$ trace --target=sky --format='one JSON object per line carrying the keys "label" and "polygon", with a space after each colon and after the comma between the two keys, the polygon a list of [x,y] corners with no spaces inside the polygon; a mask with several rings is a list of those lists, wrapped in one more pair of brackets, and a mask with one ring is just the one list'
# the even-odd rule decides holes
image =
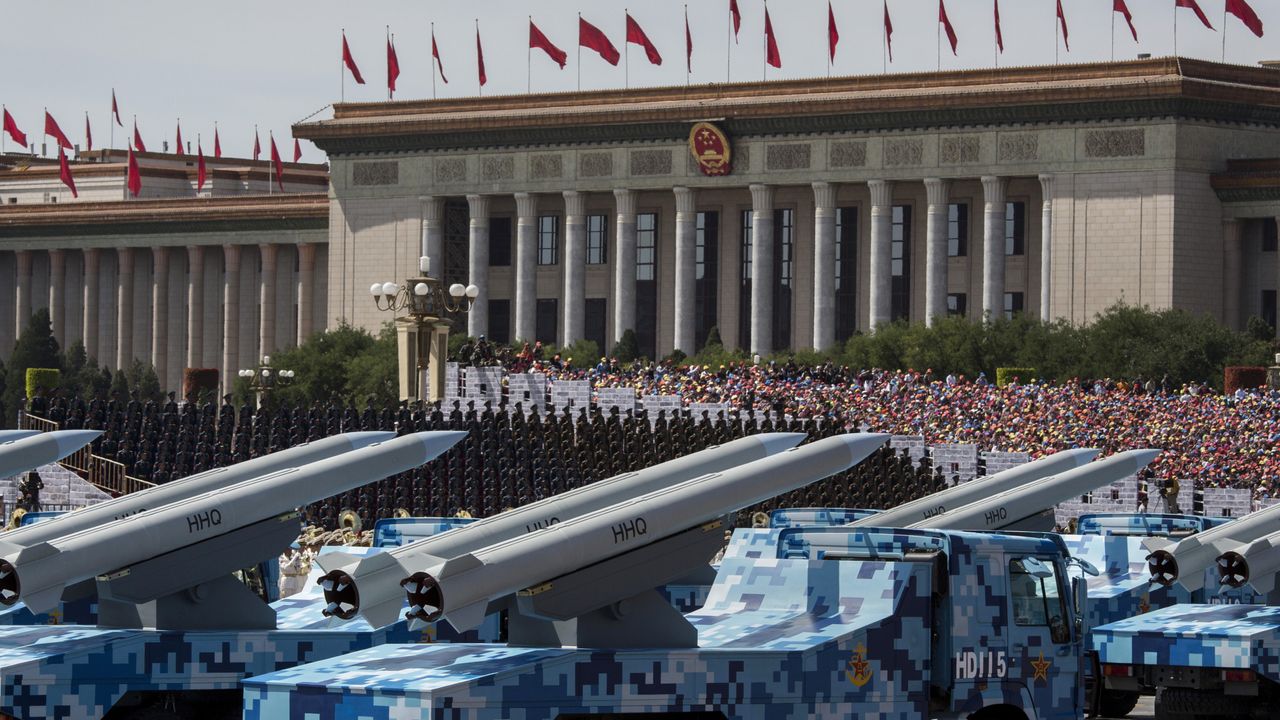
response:
{"label": "sky", "polygon": [[[73,142],[83,143],[86,111],[97,148],[111,143],[110,98],[114,86],[125,127],[114,129],[114,147],[124,147],[134,114],[147,147],[156,152],[164,139],[172,145],[179,118],[185,141],[200,138],[210,154],[215,121],[225,155],[248,156],[257,124],[265,147],[271,130],[287,160],[291,124],[331,116],[331,102],[386,100],[386,32],[393,32],[401,69],[396,100],[474,96],[478,92],[475,45],[478,24],[487,72],[485,96],[594,89],[685,84],[683,0],[473,0],[466,4],[453,0],[224,0],[198,3],[169,0],[5,0],[6,41],[0,47],[0,67],[8,69],[0,97],[22,128],[38,145],[46,106]],[[994,44],[993,0],[944,0],[960,44],[955,55],[939,35],[937,0],[887,0],[893,26],[893,62],[885,64],[881,0],[830,0],[841,39],[831,69],[827,60],[827,0],[774,0],[768,6],[782,61],[782,69],[764,67],[764,0],[738,0],[743,19],[736,43],[729,32],[728,0],[688,0],[687,11],[694,45],[690,83],[870,74],[1071,63],[1174,54],[1174,14],[1179,55],[1244,64],[1280,58],[1280,0],[1249,0],[1268,32],[1257,39],[1235,17],[1224,18],[1224,0],[1197,0],[1216,30],[1205,29],[1191,10],[1174,8],[1174,0],[1126,0],[1141,39],[1136,43],[1109,0],[1061,0],[1068,24],[1070,51],[1062,43],[1053,0],[1000,0],[1005,52],[997,57]],[[635,44],[616,68],[577,44],[577,13],[603,30],[620,52],[624,51],[625,12],[629,12],[658,48],[664,64],[653,67]],[[564,70],[539,51],[527,52],[528,17],[569,56]],[[342,29],[367,84],[358,86],[340,66]],[[433,22],[448,84],[433,74],[430,34]],[[303,141],[303,161],[324,162],[324,152]]]}

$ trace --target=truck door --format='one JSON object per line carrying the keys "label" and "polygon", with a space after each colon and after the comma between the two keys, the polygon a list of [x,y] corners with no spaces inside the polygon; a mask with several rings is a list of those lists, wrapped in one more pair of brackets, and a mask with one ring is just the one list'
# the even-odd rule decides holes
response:
{"label": "truck door", "polygon": [[1012,625],[1009,629],[1009,678],[1025,687],[1034,703],[1036,714],[1041,718],[1079,718],[1082,711],[1079,687],[1082,653],[1070,610],[1069,582],[1053,558],[1025,556],[1009,559],[1009,581]]}

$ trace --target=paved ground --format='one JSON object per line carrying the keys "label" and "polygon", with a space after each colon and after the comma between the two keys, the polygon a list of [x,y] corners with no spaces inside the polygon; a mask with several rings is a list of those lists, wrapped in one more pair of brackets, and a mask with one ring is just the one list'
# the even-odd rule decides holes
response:
{"label": "paved ground", "polygon": [[1127,716],[1128,720],[1151,720],[1154,716],[1154,696],[1142,696],[1134,710]]}

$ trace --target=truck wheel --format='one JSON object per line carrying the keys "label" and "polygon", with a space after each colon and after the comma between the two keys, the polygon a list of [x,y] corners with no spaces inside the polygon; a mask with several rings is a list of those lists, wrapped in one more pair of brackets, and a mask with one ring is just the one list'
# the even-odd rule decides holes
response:
{"label": "truck wheel", "polygon": [[1111,718],[1121,718],[1127,716],[1136,706],[1140,698],[1140,693],[1128,691],[1108,690],[1103,690],[1100,700],[1100,711],[1102,717]]}
{"label": "truck wheel", "polygon": [[1154,711],[1155,720],[1199,720],[1207,718],[1240,718],[1250,716],[1256,699],[1250,698],[1225,696],[1221,694],[1181,688],[1159,688],[1156,692]]}

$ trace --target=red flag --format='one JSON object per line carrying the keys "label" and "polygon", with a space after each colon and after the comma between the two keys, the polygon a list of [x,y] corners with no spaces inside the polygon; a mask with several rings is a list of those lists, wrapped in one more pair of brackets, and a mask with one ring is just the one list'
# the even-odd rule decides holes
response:
{"label": "red flag", "polygon": [[829,61],[834,63],[834,57],[839,39],[839,35],[831,3],[829,0],[828,7],[828,33],[829,55]]}
{"label": "red flag", "polygon": [[1061,0],[1057,0],[1057,6],[1056,13],[1061,27],[1063,43],[1067,51],[1069,52],[1069,37],[1067,24]]}
{"label": "red flag", "polygon": [[302,156],[302,152],[300,147],[300,143],[298,139],[294,138],[293,162],[296,163],[300,161]]}
{"label": "red flag", "polygon": [[198,139],[197,150],[198,154],[197,169],[197,192],[201,191],[206,183],[207,173],[205,158],[202,149]]}
{"label": "red flag", "polygon": [[45,116],[45,120],[44,135],[53,137],[58,143],[62,147],[70,149],[73,145],[62,131],[52,116],[46,109]]}
{"label": "red flag", "polygon": [[567,54],[548,39],[530,18],[529,31],[529,49],[541,49],[562,69],[566,67]]}
{"label": "red flag", "polygon": [[178,121],[177,126],[176,136],[177,154],[184,154],[184,146],[182,138],[180,125],[180,121]]}
{"label": "red flag", "polygon": [[635,20],[631,17],[629,13],[626,13],[626,42],[639,45],[644,48],[647,58],[652,65],[662,65],[662,58],[657,49]]}
{"label": "red flag", "polygon": [[609,64],[616,66],[620,58],[619,52],[603,32],[580,16],[579,29],[579,45],[595,51]]}
{"label": "red flag", "polygon": [[765,29],[766,51],[766,62],[770,65],[776,68],[781,68],[781,60],[769,13],[766,5],[765,12]]}
{"label": "red flag", "polygon": [[999,52],[1002,53],[1004,49],[999,6],[998,0],[994,0],[994,8],[995,30],[996,41]]}
{"label": "red flag", "polygon": [[142,183],[140,170],[132,147],[128,152],[127,186],[134,197],[138,196],[142,188]]}
{"label": "red flag", "polygon": [[116,97],[113,87],[112,92],[112,112],[115,122],[119,127],[123,127],[122,121],[120,119]]}
{"label": "red flag", "polygon": [[398,58],[392,39],[388,36],[387,43],[387,80],[389,95],[393,97],[396,86],[396,81],[400,73]]}
{"label": "red flag", "polygon": [[953,55],[957,55],[958,38],[946,12],[944,0],[939,0],[939,21],[943,26],[944,31],[951,46],[953,51]]}
{"label": "red flag", "polygon": [[1264,36],[1263,23],[1247,2],[1246,0],[1226,0],[1225,11],[1241,20],[1251,32],[1260,38]]}
{"label": "red flag", "polygon": [[146,148],[139,133],[135,118],[133,129],[133,140],[136,151],[141,152],[146,152]]}
{"label": "red flag", "polygon": [[282,177],[283,171],[283,164],[273,136],[269,137],[270,147],[270,158],[275,171],[277,183],[280,190],[284,191],[283,181]]}
{"label": "red flag", "polygon": [[693,49],[693,45],[690,27],[689,24],[686,5],[685,13],[686,47],[686,69],[687,73],[691,73],[691,60]]}
{"label": "red flag", "polygon": [[436,41],[434,35],[434,31],[432,28],[432,54],[434,62],[439,71],[440,76],[444,83],[448,85],[448,81],[443,70],[443,65]]}
{"label": "red flag", "polygon": [[259,159],[261,152],[260,142],[257,129],[255,126],[255,132],[253,149],[252,154],[255,161]]}
{"label": "red flag", "polygon": [[351,72],[357,84],[366,84],[359,70],[351,53],[345,35],[345,31],[342,34],[342,60],[344,64]]}
{"label": "red flag", "polygon": [[883,21],[884,29],[884,34],[890,63],[893,59],[892,50],[892,40],[893,28],[887,4],[887,0],[885,0],[884,5]]}
{"label": "red flag", "polygon": [[3,110],[3,131],[8,134],[17,143],[25,149],[28,145],[27,136],[20,130],[11,114],[7,110],[7,108]]}
{"label": "red flag", "polygon": [[1113,12],[1120,13],[1125,19],[1135,41],[1138,41],[1138,34],[1133,21],[1132,15],[1124,0],[1114,0],[1113,7]]}
{"label": "red flag", "polygon": [[487,83],[487,75],[485,67],[483,52],[479,30],[477,25],[476,37],[477,59],[477,64],[479,85],[482,87]]}
{"label": "red flag", "polygon": [[74,199],[79,197],[63,147],[59,146],[59,157],[60,179],[71,191]]}
{"label": "red flag", "polygon": [[1214,29],[1209,20],[1198,4],[1196,0],[1175,0],[1175,7],[1187,8],[1193,10],[1196,15],[1205,27],[1211,30]]}
{"label": "red flag", "polygon": [[735,43],[737,42],[738,34],[741,22],[741,14],[736,0],[729,0],[729,9],[731,17],[731,21],[734,35]]}
{"label": "red flag", "polygon": [[88,115],[86,111],[85,118],[86,150],[88,152],[92,152],[93,146],[91,127]]}
{"label": "red flag", "polygon": [[214,148],[214,157],[219,159],[222,155],[218,129],[215,125]]}

